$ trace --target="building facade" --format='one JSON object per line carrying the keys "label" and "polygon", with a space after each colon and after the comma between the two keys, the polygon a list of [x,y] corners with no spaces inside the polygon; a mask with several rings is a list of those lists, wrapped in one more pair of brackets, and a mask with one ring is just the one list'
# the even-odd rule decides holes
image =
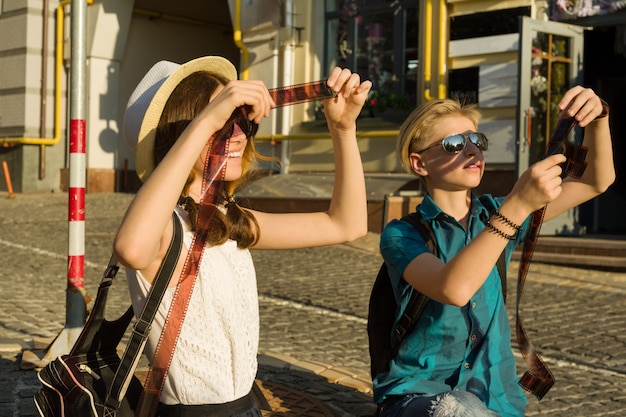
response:
{"label": "building facade", "polygon": [[[506,194],[520,173],[539,158],[556,120],[553,105],[567,88],[577,82],[593,88],[610,103],[619,182],[606,194],[548,227],[555,233],[621,233],[626,231],[626,222],[616,215],[626,208],[626,184],[622,183],[624,148],[620,143],[626,111],[621,103],[626,87],[626,12],[621,1],[582,0],[578,2],[513,0],[217,0],[212,2],[135,0],[89,0],[87,7],[86,62],[86,192],[137,190],[139,183],[134,173],[134,154],[121,135],[124,107],[138,80],[159,59],[181,62],[203,55],[224,55],[238,66],[241,78],[263,80],[269,88],[322,79],[336,65],[348,67],[374,82],[373,92],[359,120],[359,142],[367,175],[402,175],[395,153],[395,134],[403,118],[417,105],[436,98],[456,97],[477,103],[484,115],[480,127],[490,138],[485,181],[479,192]],[[70,2],[53,0],[0,0],[0,157],[8,169],[0,188],[6,190],[9,181],[14,191],[26,193],[66,190],[69,166],[68,141],[71,42],[76,42],[72,35]],[[263,168],[285,173],[333,171],[331,146],[319,113],[319,104],[314,102],[279,108],[260,127],[257,139],[261,153],[281,159],[280,167],[267,165]],[[403,189],[417,187],[409,176]],[[571,139],[580,140],[580,131]]]}

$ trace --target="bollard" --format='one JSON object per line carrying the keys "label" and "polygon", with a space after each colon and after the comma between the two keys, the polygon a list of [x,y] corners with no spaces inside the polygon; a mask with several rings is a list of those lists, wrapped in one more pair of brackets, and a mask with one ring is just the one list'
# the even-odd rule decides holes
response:
{"label": "bollard", "polygon": [[8,196],[8,198],[15,198],[15,194],[13,192],[12,185],[9,172],[8,165],[6,161],[2,161],[5,178],[5,181],[7,186]]}

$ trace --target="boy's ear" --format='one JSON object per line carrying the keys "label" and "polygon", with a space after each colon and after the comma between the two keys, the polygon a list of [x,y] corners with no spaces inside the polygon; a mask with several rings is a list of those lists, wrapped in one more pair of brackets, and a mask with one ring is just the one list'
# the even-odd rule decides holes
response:
{"label": "boy's ear", "polygon": [[426,165],[421,157],[418,153],[412,153],[409,155],[409,159],[412,170],[418,175],[424,177],[428,175],[428,171]]}

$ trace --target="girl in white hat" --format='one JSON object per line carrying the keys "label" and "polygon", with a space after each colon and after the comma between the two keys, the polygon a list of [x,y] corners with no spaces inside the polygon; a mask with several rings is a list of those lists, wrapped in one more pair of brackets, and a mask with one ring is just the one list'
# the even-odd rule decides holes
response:
{"label": "girl in white hat", "polygon": [[229,138],[223,201],[216,203],[221,207],[212,218],[191,298],[160,397],[159,416],[203,415],[261,417],[260,409],[251,399],[250,391],[256,377],[259,319],[255,270],[248,249],[289,249],[333,244],[354,240],[367,232],[366,196],[363,170],[356,138],[356,121],[372,84],[346,69],[334,68],[326,84],[339,95],[324,101],[325,113],[334,148],[335,166],[334,190],[328,212],[271,214],[240,208],[231,196],[251,167],[257,156],[253,146],[254,125],[269,115],[275,104],[264,84],[259,81],[239,81],[233,64],[221,57],[203,57],[181,65],[163,61],[156,64],[141,81],[129,101],[125,116],[124,131],[126,139],[137,146],[136,169],[143,184],[127,211],[115,238],[114,249],[121,264],[126,267],[129,286],[136,314],[140,314],[147,294],[173,237],[173,211],[183,221],[184,243],[171,283],[157,314],[146,349],[149,358],[153,355],[196,229],[205,163],[210,143],[217,132],[221,131],[235,110],[246,105],[247,119],[234,124]]}

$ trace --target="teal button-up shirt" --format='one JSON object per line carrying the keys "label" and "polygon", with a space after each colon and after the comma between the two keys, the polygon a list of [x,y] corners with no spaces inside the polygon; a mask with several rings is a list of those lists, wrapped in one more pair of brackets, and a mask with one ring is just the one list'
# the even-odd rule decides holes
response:
{"label": "teal button-up shirt", "polygon": [[[501,284],[497,269],[495,265],[482,287],[472,296],[467,305],[458,307],[430,300],[413,332],[405,337],[400,347],[398,355],[391,363],[389,372],[377,376],[374,380],[374,400],[380,404],[388,396],[415,393],[434,394],[452,390],[462,390],[474,393],[487,407],[503,416],[523,416],[527,398],[519,385],[515,362],[511,347],[510,326],[503,298]],[[504,198],[495,199],[491,196],[473,197],[467,232],[455,219],[441,211],[427,194],[418,208],[424,220],[430,221],[439,249],[439,257],[444,262],[449,261],[485,227],[480,218],[481,214],[489,216],[484,204],[497,209]],[[380,249],[387,266],[400,310],[405,307],[413,289],[402,277],[403,271],[414,258],[428,250],[422,236],[408,223],[395,219],[387,225],[381,235]],[[506,263],[508,267],[514,247],[522,242],[530,224],[530,216],[515,239],[506,246]]]}

